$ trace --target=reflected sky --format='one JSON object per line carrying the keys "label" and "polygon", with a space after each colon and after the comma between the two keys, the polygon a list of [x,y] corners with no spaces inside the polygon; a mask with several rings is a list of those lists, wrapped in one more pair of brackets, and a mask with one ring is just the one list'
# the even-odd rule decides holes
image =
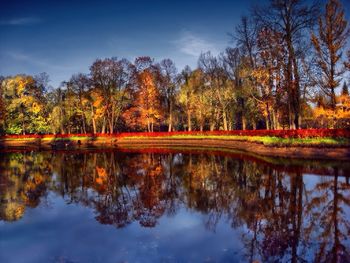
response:
{"label": "reflected sky", "polygon": [[303,260],[307,262],[347,262],[350,258],[348,237],[350,228],[350,179],[343,175],[349,174],[349,164],[340,162],[295,161],[291,163],[285,160],[260,160],[239,155],[184,151],[158,152],[119,151],[74,153],[66,152],[56,153],[52,152],[0,153],[0,262],[247,262],[261,261],[266,262],[295,262]]}

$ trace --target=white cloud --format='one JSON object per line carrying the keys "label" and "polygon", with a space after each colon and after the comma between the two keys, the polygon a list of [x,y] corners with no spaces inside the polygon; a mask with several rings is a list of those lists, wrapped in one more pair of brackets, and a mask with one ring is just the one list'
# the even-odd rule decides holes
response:
{"label": "white cloud", "polygon": [[187,55],[197,57],[203,52],[211,51],[214,55],[215,54],[219,53],[218,49],[214,43],[212,43],[205,39],[195,35],[188,31],[184,31],[186,32],[181,33],[180,38],[174,41],[174,43],[180,51],[181,52]]}
{"label": "white cloud", "polygon": [[36,17],[22,17],[20,18],[13,18],[8,20],[4,20],[0,21],[0,25],[18,26],[25,25],[31,25],[40,23],[42,21],[40,18]]}

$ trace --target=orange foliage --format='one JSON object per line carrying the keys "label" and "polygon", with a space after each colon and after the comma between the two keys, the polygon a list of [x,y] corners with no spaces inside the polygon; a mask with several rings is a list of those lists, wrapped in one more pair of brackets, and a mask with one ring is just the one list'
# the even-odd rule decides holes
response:
{"label": "orange foliage", "polygon": [[123,114],[123,118],[127,121],[129,126],[134,127],[139,126],[143,128],[147,128],[147,131],[153,131],[153,127],[156,122],[160,120],[162,116],[160,106],[160,96],[159,91],[155,84],[152,72],[148,70],[145,70],[138,75],[138,90],[136,95],[136,99],[132,107]]}

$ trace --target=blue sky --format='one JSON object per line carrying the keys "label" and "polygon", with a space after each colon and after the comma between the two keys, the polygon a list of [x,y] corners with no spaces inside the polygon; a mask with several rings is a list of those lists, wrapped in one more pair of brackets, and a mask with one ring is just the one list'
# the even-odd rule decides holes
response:
{"label": "blue sky", "polygon": [[118,1],[32,1],[2,0],[2,7],[0,11],[0,75],[11,75],[19,73],[32,74],[47,72],[50,76],[52,86],[57,87],[61,81],[69,79],[72,74],[80,72],[88,73],[89,67],[95,59],[115,56],[120,58],[124,57],[132,61],[138,56],[148,55],[158,60],[165,58],[172,58],[180,70],[187,64],[192,67],[196,66],[198,56],[201,51],[211,51],[215,54],[225,49],[231,43],[228,33],[232,32],[241,15],[248,13],[250,7],[254,4],[264,2],[264,0],[249,0],[243,1],[229,0],[203,1],[186,0],[167,1],[155,0],[144,1],[140,0]]}
{"label": "blue sky", "polygon": [[73,73],[89,71],[89,67],[96,58],[102,58],[114,56],[127,58],[133,61],[136,56],[148,55],[158,60],[165,58],[172,58],[179,69],[188,64],[195,67],[199,52],[210,50],[214,53],[221,51],[229,44],[230,40],[228,33],[232,31],[241,14],[245,12],[254,1],[218,1],[180,1],[158,1],[154,0],[146,1],[136,0],[122,1],[28,1],[4,0],[0,12],[0,75],[11,75],[19,73],[36,74],[45,71],[50,75],[51,85],[56,86],[62,81],[68,79]]}

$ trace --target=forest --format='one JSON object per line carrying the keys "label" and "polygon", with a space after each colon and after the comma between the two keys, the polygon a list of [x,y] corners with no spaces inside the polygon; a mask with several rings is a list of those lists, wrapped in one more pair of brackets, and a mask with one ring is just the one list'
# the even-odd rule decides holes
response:
{"label": "forest", "polygon": [[340,0],[329,0],[324,7],[318,3],[311,4],[303,0],[272,0],[264,6],[252,8],[249,14],[241,17],[240,22],[230,34],[233,44],[217,55],[205,51],[199,56],[197,67],[193,69],[187,66],[183,69],[177,69],[174,62],[168,58],[158,61],[148,56],[140,56],[131,61],[124,58],[114,57],[95,60],[89,68],[89,73],[74,73],[69,80],[63,81],[59,87],[50,87],[48,74],[42,73],[35,75],[20,74],[12,76],[0,76],[0,134],[28,134],[115,133],[129,131],[186,131],[266,129],[270,130],[312,128],[350,128],[350,99],[347,82],[350,75],[350,48],[347,42],[350,32],[344,7]]}

